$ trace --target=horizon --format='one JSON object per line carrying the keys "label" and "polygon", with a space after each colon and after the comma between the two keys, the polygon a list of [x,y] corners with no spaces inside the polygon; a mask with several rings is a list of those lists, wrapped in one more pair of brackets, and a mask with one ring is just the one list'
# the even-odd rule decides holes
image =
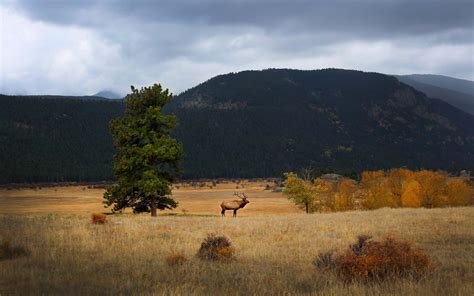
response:
{"label": "horizon", "polygon": [[[171,92],[173,96],[177,96],[187,91],[188,90],[219,76],[231,74],[236,74],[248,71],[255,71],[278,70],[307,71],[318,71],[332,69],[338,70],[353,71],[358,71],[366,73],[375,73],[390,76],[437,76],[452,79],[470,82],[474,82],[474,80],[460,78],[439,74],[422,73],[402,74],[390,74],[378,72],[365,71],[356,69],[348,69],[338,68],[328,67],[330,68],[312,69],[306,69],[284,68],[271,68],[242,70],[237,72],[230,72],[226,73],[218,74],[207,79],[177,93]],[[101,96],[101,93],[109,93],[118,96],[113,99],[120,99],[126,96],[129,92],[124,93],[126,94],[120,94],[112,90],[106,89],[102,89],[95,93],[89,94],[79,94],[75,95],[63,94],[49,94],[44,93],[32,94],[6,93],[0,93],[0,95],[15,96],[42,96],[75,97],[92,97],[96,96],[99,97],[110,98],[105,96]],[[132,85],[128,86],[131,87]]]}

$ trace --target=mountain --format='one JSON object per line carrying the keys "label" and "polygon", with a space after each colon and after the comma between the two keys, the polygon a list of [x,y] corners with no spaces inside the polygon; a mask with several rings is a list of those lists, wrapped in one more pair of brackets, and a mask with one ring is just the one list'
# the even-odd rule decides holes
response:
{"label": "mountain", "polygon": [[456,107],[464,111],[474,115],[474,82],[471,81],[458,79],[439,75],[423,75],[415,74],[413,75],[398,75],[396,76],[400,81],[409,85],[423,92],[428,96],[432,98],[439,98]]}
{"label": "mountain", "polygon": [[93,95],[93,96],[98,97],[100,97],[110,99],[120,99],[124,97],[125,96],[123,96],[111,91],[103,90]]}
{"label": "mountain", "polygon": [[87,97],[35,96],[10,96],[0,95],[0,168],[0,183],[27,182],[86,181],[95,181],[113,178],[111,167],[112,156],[114,152],[107,126],[110,119],[122,115],[124,107],[121,100],[110,100],[102,98],[94,99]]}
{"label": "mountain", "polygon": [[[439,99],[434,99],[388,75],[348,70],[329,69],[312,71],[270,69],[261,71],[247,71],[217,76],[176,96],[164,111],[178,115],[180,125],[174,134],[184,145],[184,178],[247,177],[279,177],[284,171],[297,171],[307,168],[320,172],[334,172],[355,176],[363,170],[396,167],[442,169],[454,172],[464,169],[474,171],[474,117]],[[107,125],[111,118],[120,116],[124,109],[123,100],[88,99],[9,96],[0,96],[0,168],[0,183],[52,181],[94,181],[112,178],[111,165],[113,150]]]}
{"label": "mountain", "polygon": [[409,75],[404,75],[402,76],[418,82],[422,83],[436,86],[447,89],[466,94],[470,95],[474,95],[474,82],[469,80],[455,78],[447,76],[442,75],[424,74],[413,74]]}
{"label": "mountain", "polygon": [[182,124],[175,134],[182,140],[187,156],[184,165],[190,177],[242,177],[279,176],[283,171],[298,170],[305,167],[323,171],[335,171],[347,173],[370,169],[405,166],[415,168],[445,169],[455,171],[463,168],[474,169],[474,117],[440,100],[429,98],[424,94],[388,75],[347,70],[330,69],[310,71],[272,69],[261,71],[247,71],[218,76],[179,95],[169,107],[169,112],[175,113]]}
{"label": "mountain", "polygon": [[34,100],[37,99],[47,99],[62,100],[66,99],[81,100],[107,100],[109,99],[101,96],[92,95],[94,96],[75,96],[55,95],[10,95],[0,94],[0,96],[4,97],[4,98],[8,97],[12,98],[16,97],[26,99],[26,98]]}

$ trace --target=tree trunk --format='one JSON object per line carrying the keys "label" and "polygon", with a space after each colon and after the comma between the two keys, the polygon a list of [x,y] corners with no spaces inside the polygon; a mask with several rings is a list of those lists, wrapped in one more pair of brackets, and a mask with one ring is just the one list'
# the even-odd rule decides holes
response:
{"label": "tree trunk", "polygon": [[305,208],[307,215],[309,212],[309,204],[306,200],[305,204]]}
{"label": "tree trunk", "polygon": [[150,207],[151,207],[151,215],[152,217],[156,217],[157,215],[157,210],[156,201],[153,199],[152,199]]}

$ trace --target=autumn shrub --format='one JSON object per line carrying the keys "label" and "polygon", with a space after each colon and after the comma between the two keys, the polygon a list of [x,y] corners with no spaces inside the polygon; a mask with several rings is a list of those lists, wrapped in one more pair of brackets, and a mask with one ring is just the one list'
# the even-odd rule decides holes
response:
{"label": "autumn shrub", "polygon": [[394,278],[405,278],[420,279],[428,272],[433,269],[435,265],[427,254],[422,250],[413,248],[410,242],[406,241],[398,241],[390,236],[386,237],[383,241],[376,241],[367,236],[360,236],[357,243],[353,245],[344,253],[337,258],[337,275],[346,282],[358,281],[365,282],[381,281]]}
{"label": "autumn shrub", "polygon": [[95,224],[106,224],[107,222],[107,216],[105,214],[97,213],[93,213],[91,216],[92,223]]}
{"label": "autumn shrub", "polygon": [[180,266],[187,262],[187,258],[182,254],[180,253],[173,253],[169,255],[165,259],[168,266]]}
{"label": "autumn shrub", "polygon": [[234,249],[230,241],[227,237],[223,236],[217,236],[213,234],[209,234],[204,240],[201,245],[200,249],[198,250],[197,257],[203,260],[216,261],[226,261],[230,260],[234,258]]}
{"label": "autumn shrub", "polygon": [[27,256],[31,253],[27,249],[21,246],[14,246],[7,240],[5,240],[0,243],[0,260],[14,259],[20,257],[25,256]]}

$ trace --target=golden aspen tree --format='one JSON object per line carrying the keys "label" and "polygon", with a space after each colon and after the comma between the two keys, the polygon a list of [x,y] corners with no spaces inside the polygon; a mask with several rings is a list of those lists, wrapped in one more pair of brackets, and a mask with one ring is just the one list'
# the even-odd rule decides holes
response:
{"label": "golden aspen tree", "polygon": [[315,199],[315,195],[312,186],[311,182],[303,180],[293,173],[284,173],[287,179],[287,183],[283,192],[288,198],[293,201],[296,205],[304,207],[306,213],[312,212],[313,208],[313,204]]}
{"label": "golden aspen tree", "polygon": [[405,207],[417,208],[422,206],[423,205],[423,201],[421,195],[421,187],[419,183],[415,180],[410,180],[404,184],[401,197],[402,206]]}
{"label": "golden aspen tree", "polygon": [[335,199],[334,201],[335,186],[333,182],[328,181],[318,178],[312,181],[313,191],[316,196],[314,206],[316,211],[323,212],[329,212],[335,210]]}
{"label": "golden aspen tree", "polygon": [[432,207],[443,206],[438,202],[442,200],[441,196],[443,196],[447,177],[445,173],[437,171],[422,170],[414,173],[414,179],[420,184],[421,190],[421,197],[423,201],[423,206],[431,208]]}
{"label": "golden aspen tree", "polygon": [[459,178],[449,178],[446,183],[446,190],[447,204],[445,205],[452,206],[466,206],[472,204],[473,200],[474,191],[472,187],[466,181]]}
{"label": "golden aspen tree", "polygon": [[343,211],[352,210],[354,207],[354,202],[353,195],[357,188],[354,180],[348,179],[344,179],[339,181],[337,185],[337,191],[335,194],[335,200],[334,211]]}

